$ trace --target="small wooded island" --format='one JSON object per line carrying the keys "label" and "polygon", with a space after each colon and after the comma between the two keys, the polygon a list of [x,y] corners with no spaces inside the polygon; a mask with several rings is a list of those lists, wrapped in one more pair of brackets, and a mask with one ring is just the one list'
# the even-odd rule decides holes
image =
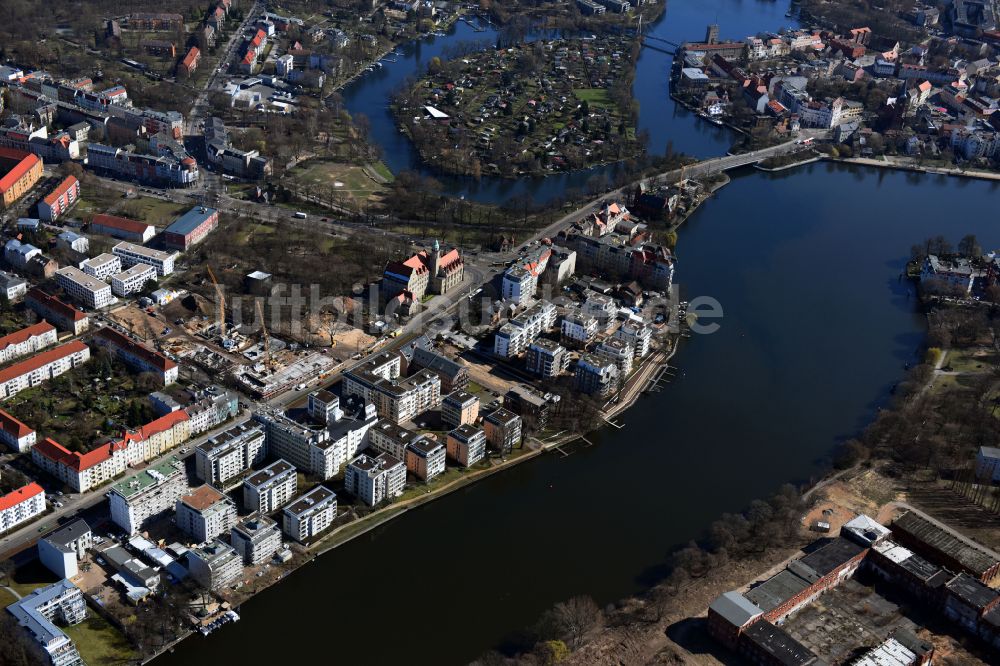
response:
{"label": "small wooded island", "polygon": [[447,173],[473,176],[494,175],[505,177],[552,174],[632,158],[645,151],[645,136],[634,131],[638,108],[631,91],[639,45],[631,38],[616,36],[536,41],[478,52],[443,62],[435,57],[428,65],[427,76],[402,90],[394,99],[393,110],[401,129],[410,136],[425,161]]}

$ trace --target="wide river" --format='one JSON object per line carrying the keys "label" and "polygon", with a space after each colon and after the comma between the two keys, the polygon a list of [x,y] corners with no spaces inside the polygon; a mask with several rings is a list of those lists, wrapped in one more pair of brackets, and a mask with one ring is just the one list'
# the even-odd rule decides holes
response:
{"label": "wide river", "polygon": [[[899,279],[911,244],[941,233],[954,241],[973,232],[992,247],[996,184],[818,164],[779,175],[745,170],[693,215],[680,232],[678,274],[683,297],[713,296],[726,312],[717,333],[684,341],[674,361],[678,378],[661,392],[644,397],[624,415],[625,428],[593,434],[594,446],[575,448],[570,456],[546,455],[421,508],[331,552],[244,605],[243,620],[206,639],[196,635],[156,662],[165,666],[224,662],[463,664],[489,648],[505,645],[556,601],[587,593],[603,604],[640,591],[657,580],[669,550],[699,535],[721,512],[738,510],[786,482],[805,482],[821,473],[836,442],[858,433],[918,352],[925,328],[909,284]],[[723,153],[729,137],[675,109],[666,99],[666,57],[649,51],[641,59],[643,122],[662,145],[669,136],[677,149],[699,154]],[[738,36],[784,23],[785,7],[776,3],[676,0],[656,29],[670,38],[701,37],[705,24],[718,17],[724,36]],[[395,169],[407,166],[408,148],[379,118],[382,106],[367,78],[347,92],[352,110],[366,99],[374,130]],[[439,44],[422,45],[423,59],[440,50]],[[503,196],[497,183],[486,183],[486,192]]]}

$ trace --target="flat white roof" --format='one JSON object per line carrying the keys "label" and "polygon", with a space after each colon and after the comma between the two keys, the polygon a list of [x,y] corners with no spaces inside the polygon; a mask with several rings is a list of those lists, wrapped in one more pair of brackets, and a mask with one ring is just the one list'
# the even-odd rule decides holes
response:
{"label": "flat white roof", "polygon": [[439,119],[446,119],[450,117],[448,115],[432,106],[428,106],[430,105],[424,107],[426,111],[432,118]]}

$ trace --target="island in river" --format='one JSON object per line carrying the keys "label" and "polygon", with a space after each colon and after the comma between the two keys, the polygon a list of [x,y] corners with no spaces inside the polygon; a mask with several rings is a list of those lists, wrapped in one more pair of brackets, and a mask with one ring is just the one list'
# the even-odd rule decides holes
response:
{"label": "island in river", "polygon": [[480,177],[490,175],[513,178],[554,174],[623,160],[642,154],[645,143],[635,130],[638,108],[631,91],[640,46],[633,38],[616,36],[529,41],[505,48],[488,49],[443,62],[437,56],[429,62],[426,76],[394,98],[394,113],[401,128],[408,134],[425,162],[446,173]]}

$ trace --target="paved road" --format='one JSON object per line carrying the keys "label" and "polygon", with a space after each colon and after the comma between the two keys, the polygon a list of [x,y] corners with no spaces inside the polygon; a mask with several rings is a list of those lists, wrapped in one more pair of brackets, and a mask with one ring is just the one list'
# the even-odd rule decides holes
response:
{"label": "paved road", "polygon": [[[50,497],[65,504],[62,508],[55,509],[37,520],[0,538],[0,559],[6,559],[6,553],[20,550],[32,544],[43,532],[47,533],[59,525],[62,519],[71,517],[95,506],[105,500],[105,493],[109,491],[109,486],[103,486],[84,493],[75,493],[59,497]],[[195,447],[221,431],[251,419],[249,412],[243,412],[235,419],[184,444],[181,448],[187,449],[185,454],[176,449],[145,464],[143,468],[161,463],[172,457],[176,457],[185,460],[192,455]],[[129,471],[129,475],[138,469]]]}
{"label": "paved road", "polygon": [[185,136],[196,136],[202,133],[200,123],[208,114],[210,107],[208,98],[211,92],[216,89],[219,78],[224,72],[228,71],[229,65],[238,48],[243,43],[243,34],[252,21],[256,20],[261,11],[259,0],[255,0],[254,4],[246,10],[244,22],[233,30],[218,65],[212,72],[195,99],[191,111],[186,118]]}
{"label": "paved road", "polygon": [[[406,324],[400,337],[385,345],[384,349],[398,348],[445,317],[479,286],[485,286],[504,270],[504,266],[490,266],[478,267],[469,261],[466,278],[462,285],[446,295],[433,299],[424,310]],[[752,164],[771,157],[800,150],[799,141],[790,141],[779,145],[740,155],[729,155],[711,159],[657,176],[652,179],[664,183],[674,182],[683,174],[688,177],[705,175]],[[313,229],[326,227],[329,232],[337,228],[364,226],[335,220],[321,221],[296,221],[287,210],[235,199],[222,194],[220,207],[225,208],[227,204],[240,207],[257,219],[294,224],[298,222]],[[554,236],[559,231],[591,214],[605,200],[625,197],[634,187],[635,183],[601,195],[534,234],[526,243]],[[40,521],[48,528],[54,527],[59,520],[94,506],[103,500],[106,487],[91,492],[65,498],[65,506],[47,515]],[[33,542],[40,535],[37,521],[0,539],[0,553],[19,549]],[[275,406],[285,406],[300,400],[314,385],[302,391],[289,391],[268,404]],[[169,200],[188,202],[192,200],[192,190],[165,190],[155,195]],[[349,365],[345,362],[321,385],[328,386],[339,381],[343,367]],[[110,179],[101,179],[118,190],[133,189],[134,185]],[[192,448],[215,433],[209,433],[185,445]],[[149,463],[154,464],[173,455],[177,455],[176,451]],[[240,422],[246,421],[250,415],[241,415]]]}

